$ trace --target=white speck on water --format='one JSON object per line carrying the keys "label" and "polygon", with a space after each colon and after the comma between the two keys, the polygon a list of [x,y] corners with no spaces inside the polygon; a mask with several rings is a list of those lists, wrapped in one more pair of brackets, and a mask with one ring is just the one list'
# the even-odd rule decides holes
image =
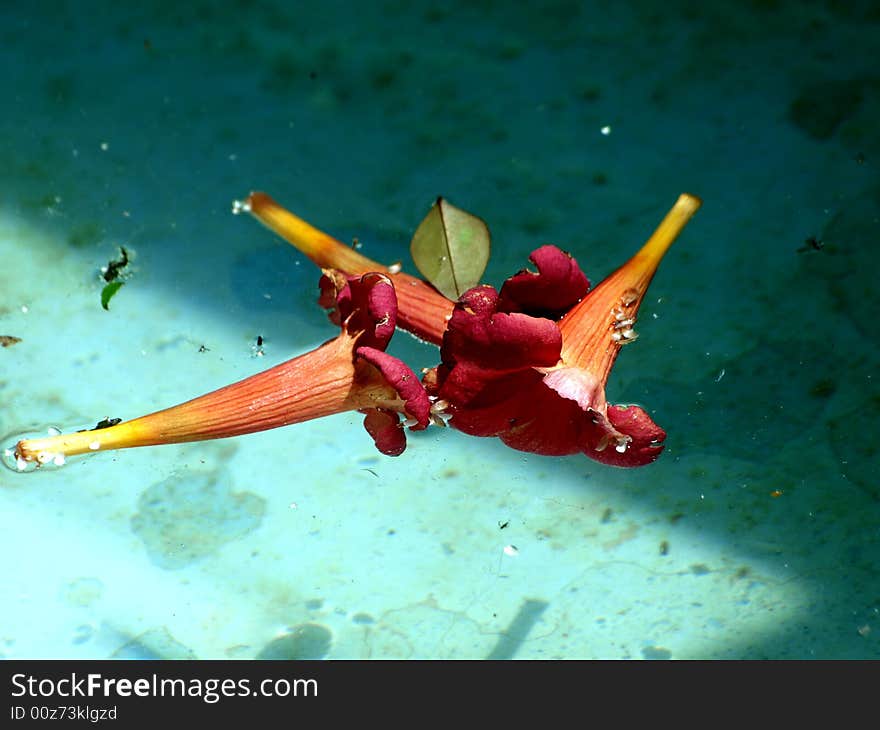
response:
{"label": "white speck on water", "polygon": [[600,131],[602,135],[606,136],[610,135],[612,130],[610,125],[606,125],[602,127]]}
{"label": "white speck on water", "polygon": [[244,212],[250,212],[251,209],[249,203],[246,201],[233,200],[232,205],[232,212],[235,216]]}

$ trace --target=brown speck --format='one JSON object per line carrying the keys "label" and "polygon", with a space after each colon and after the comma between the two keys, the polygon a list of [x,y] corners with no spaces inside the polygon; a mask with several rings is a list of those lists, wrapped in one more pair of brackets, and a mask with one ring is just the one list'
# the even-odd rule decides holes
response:
{"label": "brown speck", "polygon": [[5,348],[16,344],[21,342],[21,338],[16,337],[8,335],[0,335],[0,345]]}
{"label": "brown speck", "polygon": [[691,572],[695,575],[699,576],[709,574],[711,571],[709,567],[704,564],[700,563],[701,564],[692,564],[690,567]]}
{"label": "brown speck", "polygon": [[669,551],[669,545],[668,541],[664,540],[660,543],[659,549],[659,553],[662,557],[668,555]]}

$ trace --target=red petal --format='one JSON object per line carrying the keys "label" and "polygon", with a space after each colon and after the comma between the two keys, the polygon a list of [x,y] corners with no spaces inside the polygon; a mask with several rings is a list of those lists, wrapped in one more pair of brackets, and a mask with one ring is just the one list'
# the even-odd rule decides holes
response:
{"label": "red petal", "polygon": [[529,258],[538,269],[537,273],[525,269],[506,280],[501,290],[498,310],[509,312],[524,312],[537,317],[547,317],[554,320],[559,318],[585,296],[591,285],[573,257],[553,245],[545,245],[533,251]]}
{"label": "red petal", "polygon": [[363,333],[358,340],[360,344],[384,350],[394,333],[397,316],[397,300],[393,284],[387,276],[379,273],[368,273],[358,277],[347,277],[336,270],[325,270],[319,282],[320,292],[319,303],[330,311],[328,315],[332,322],[345,328],[350,334]]}
{"label": "red petal", "polygon": [[319,281],[319,287],[320,293],[318,302],[320,306],[328,311],[328,319],[339,327],[352,311],[351,298],[351,292],[348,282],[348,277],[338,271],[329,269],[324,271]]}
{"label": "red petal", "polygon": [[352,298],[355,309],[352,319],[347,325],[349,333],[363,328],[365,335],[358,339],[359,344],[384,350],[394,333],[397,315],[397,300],[394,287],[390,279],[382,274],[369,273],[351,282]]}
{"label": "red petal", "polygon": [[610,405],[607,411],[608,419],[614,428],[633,439],[622,454],[615,449],[606,449],[609,460],[599,459],[605,463],[627,467],[641,466],[656,461],[663,449],[663,442],[666,437],[666,432],[654,422],[640,406]]}
{"label": "red petal", "polygon": [[411,430],[422,430],[428,426],[430,414],[430,402],[427,393],[416,375],[407,365],[397,358],[372,347],[358,347],[356,351],[357,356],[368,362],[378,369],[389,385],[395,388],[401,399],[405,401],[405,410],[407,415],[415,419],[417,423],[411,426]]}
{"label": "red petal", "polygon": [[532,404],[531,394],[542,379],[540,373],[531,369],[500,375],[461,364],[453,369],[443,384],[438,396],[452,405],[447,411],[452,415],[449,425],[469,435],[482,436],[500,436],[525,419],[531,418]]}
{"label": "red petal", "polygon": [[449,322],[441,350],[442,361],[448,365],[461,361],[498,371],[511,371],[531,367],[548,367],[557,364],[562,344],[561,334],[555,323],[547,319],[531,317],[520,313],[497,313],[498,294],[493,287],[484,285],[469,290],[462,295]]}
{"label": "red petal", "polygon": [[399,416],[394,410],[378,409],[365,409],[360,412],[365,413],[364,426],[373,439],[378,450],[382,453],[389,456],[398,456],[404,452],[406,445],[405,435],[399,423]]}

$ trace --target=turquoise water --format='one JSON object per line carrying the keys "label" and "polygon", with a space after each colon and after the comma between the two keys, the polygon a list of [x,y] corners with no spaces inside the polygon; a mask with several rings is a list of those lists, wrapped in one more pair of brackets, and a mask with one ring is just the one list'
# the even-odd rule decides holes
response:
{"label": "turquoise water", "polygon": [[[380,456],[354,413],[230,440],[102,453],[24,475],[0,468],[0,655],[7,657],[860,658],[880,657],[880,494],[876,464],[880,429],[876,268],[880,211],[878,74],[868,49],[880,20],[871,3],[535,3],[533,8],[500,3],[144,3],[141,10],[93,1],[0,9],[5,100],[0,122],[0,334],[21,340],[0,349],[0,434],[6,447],[22,432],[90,427],[105,417],[131,418],[188,399],[311,349],[336,334],[316,303],[316,268],[247,216],[232,216],[232,201],[262,189],[314,224],[380,261],[407,260],[408,239],[438,194],[486,219],[494,237],[486,280],[499,286],[538,245],[552,242],[571,252],[596,282],[636,251],[681,191],[698,194],[705,204],[668,254],[641,310],[638,343],[624,349],[607,385],[611,402],[640,402],[670,435],[657,463],[634,471],[608,468],[582,457],[552,458],[516,453],[499,442],[434,428],[410,436],[402,457]],[[106,311],[101,307],[102,270],[122,246],[131,254],[127,280]],[[437,365],[438,351],[398,332],[391,349],[417,369]]]}

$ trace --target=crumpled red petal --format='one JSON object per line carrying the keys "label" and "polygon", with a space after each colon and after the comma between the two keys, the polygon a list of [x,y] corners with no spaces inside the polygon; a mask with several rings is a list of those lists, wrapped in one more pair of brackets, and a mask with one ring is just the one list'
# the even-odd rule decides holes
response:
{"label": "crumpled red petal", "polygon": [[619,453],[616,449],[611,449],[604,459],[598,459],[604,463],[618,466],[641,466],[655,461],[663,450],[666,433],[661,427],[657,425],[641,407],[634,405],[609,405],[607,412],[608,419],[614,428],[632,439],[623,453]]}
{"label": "crumpled red petal", "polygon": [[384,350],[394,333],[397,317],[397,300],[393,284],[388,277],[380,273],[369,273],[362,276],[347,276],[335,270],[325,270],[319,282],[320,292],[319,303],[328,310],[328,315],[332,322],[352,333],[361,332],[358,340],[359,344]]}
{"label": "crumpled red petal", "polygon": [[355,354],[378,369],[388,384],[395,388],[398,394],[405,404],[404,409],[407,415],[416,421],[410,430],[421,430],[426,428],[430,421],[430,402],[428,395],[416,374],[401,360],[380,350],[370,347],[358,347]]}
{"label": "crumpled red petal", "polygon": [[441,346],[441,358],[444,364],[451,365],[463,360],[474,366],[489,368],[496,371],[512,371],[527,367],[548,367],[557,364],[562,344],[562,338],[558,328],[551,320],[533,317],[522,313],[505,313],[497,311],[499,296],[494,287],[483,285],[469,290],[463,294],[454,310]]}
{"label": "crumpled red petal", "polygon": [[400,456],[406,448],[406,440],[404,432],[400,426],[398,414],[392,410],[376,408],[377,409],[366,409],[361,412],[365,414],[364,427],[373,439],[378,450],[382,453],[389,456]]}
{"label": "crumpled red petal", "polygon": [[546,317],[554,320],[559,318],[585,296],[590,287],[590,283],[572,256],[553,245],[545,245],[533,251],[529,258],[539,271],[535,272],[524,269],[506,280],[501,289],[498,311],[513,312],[525,312],[536,317]]}
{"label": "crumpled red petal", "polygon": [[[395,330],[397,313],[397,302],[395,289],[389,278],[381,273],[369,273],[362,276],[347,276],[335,270],[325,270],[319,284],[321,292],[319,302],[329,310],[329,318],[357,337],[354,358],[374,366],[386,383],[396,390],[406,415],[416,422],[410,426],[411,430],[423,430],[430,423],[430,401],[426,391],[416,375],[404,362],[384,352]],[[393,457],[402,454],[406,447],[406,438],[397,412],[390,407],[360,408],[365,415],[364,425],[380,452]]]}

